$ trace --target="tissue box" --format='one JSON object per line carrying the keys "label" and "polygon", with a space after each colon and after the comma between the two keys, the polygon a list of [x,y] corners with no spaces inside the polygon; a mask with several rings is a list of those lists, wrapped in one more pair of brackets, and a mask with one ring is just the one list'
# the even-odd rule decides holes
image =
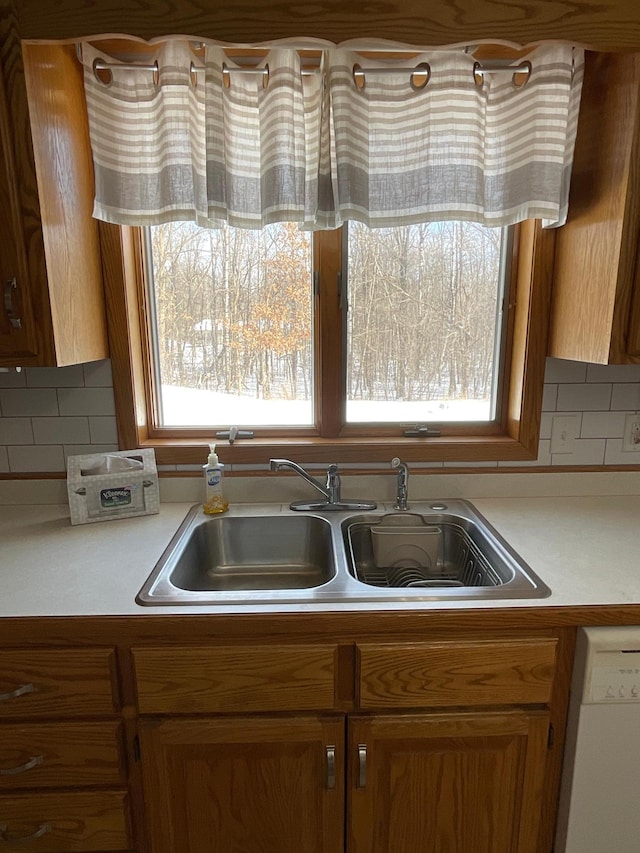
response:
{"label": "tissue box", "polygon": [[159,491],[154,449],[137,450],[70,456],[67,463],[67,487],[71,519],[73,525],[126,517],[154,514],[159,513]]}

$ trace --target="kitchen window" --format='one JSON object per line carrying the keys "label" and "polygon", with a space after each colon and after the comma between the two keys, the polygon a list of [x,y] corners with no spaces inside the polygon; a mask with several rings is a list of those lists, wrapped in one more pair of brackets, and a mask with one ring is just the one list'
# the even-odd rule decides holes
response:
{"label": "kitchen window", "polygon": [[[341,237],[342,258],[337,306],[324,297],[319,258],[327,243],[289,223],[278,223],[257,231],[235,228],[204,229],[187,222],[171,222],[146,229],[145,250],[150,348],[154,394],[160,427],[223,429],[233,423],[251,431],[308,429],[322,435],[328,433],[319,416],[330,407],[322,399],[336,387],[341,388],[340,428],[374,427],[396,437],[422,423],[438,424],[489,424],[499,418],[500,381],[504,375],[507,325],[503,320],[508,301],[512,231],[456,221],[371,230],[357,221],[343,226]],[[344,357],[317,371],[317,328],[335,324]]]}
{"label": "kitchen window", "polygon": [[[326,85],[298,83],[283,101],[303,99],[305,114],[296,114],[288,137],[283,121],[266,125],[264,149],[281,145],[274,159],[254,166],[245,157],[255,137],[241,130],[236,154],[225,151],[222,168],[216,158],[228,139],[217,138],[221,124],[203,131],[212,96],[229,102],[223,108],[259,114],[243,101],[245,69],[233,64],[231,74],[216,52],[180,81],[181,52],[192,48],[171,46],[166,98],[173,111],[184,101],[191,123],[178,141],[162,136],[162,145],[144,151],[157,93],[136,82],[135,98],[125,83],[124,111],[134,131],[121,159],[133,172],[118,174],[113,153],[122,139],[112,133],[112,105],[104,100],[120,70],[95,52],[85,52],[85,80],[98,93],[98,101],[88,100],[97,183],[96,216],[114,224],[102,224],[110,311],[129,331],[111,347],[122,443],[155,446],[160,462],[196,462],[212,432],[236,427],[254,432],[253,440],[240,439],[228,448],[225,461],[262,463],[269,455],[288,454],[302,460],[387,461],[392,447],[410,460],[528,459],[536,453],[546,339],[546,305],[554,232],[542,231],[540,219],[564,220],[570,160],[560,146],[559,207],[541,195],[537,184],[529,201],[503,189],[498,210],[491,195],[503,179],[493,151],[482,158],[487,171],[480,195],[464,195],[461,203],[446,200],[461,176],[476,175],[477,155],[469,154],[449,127],[466,129],[469,114],[436,89],[430,114],[445,113],[442,144],[454,149],[454,159],[471,156],[451,169],[402,113],[387,117],[387,106],[374,106],[379,56],[365,69],[341,51],[318,62],[326,68],[333,99],[331,124],[326,123]],[[527,143],[514,155],[513,168],[535,179],[548,155],[533,123],[533,139],[517,124],[532,111],[517,107],[509,143],[519,130]],[[260,58],[250,97],[262,99],[262,89],[285,79],[304,80],[288,53]],[[415,69],[397,84],[413,99],[436,75],[419,56],[411,56]],[[255,209],[246,198],[262,194],[273,174],[284,175],[280,189]],[[532,63],[518,63],[506,82],[515,89],[526,86]],[[483,67],[464,82],[473,99],[484,84]],[[395,138],[395,123],[407,123],[406,150],[400,157]],[[194,80],[219,75],[219,89],[197,90]],[[288,161],[301,138],[319,140],[302,148],[302,160]],[[137,98],[149,123],[127,112]],[[156,63],[147,63],[147,79],[164,78]],[[178,184],[180,197],[164,197],[165,185]],[[575,104],[559,121],[576,125]],[[367,121],[389,121],[388,128],[367,129]],[[186,147],[195,158],[190,169],[181,159]],[[442,184],[445,199],[431,194],[431,187]],[[350,137],[367,137],[360,151]]]}

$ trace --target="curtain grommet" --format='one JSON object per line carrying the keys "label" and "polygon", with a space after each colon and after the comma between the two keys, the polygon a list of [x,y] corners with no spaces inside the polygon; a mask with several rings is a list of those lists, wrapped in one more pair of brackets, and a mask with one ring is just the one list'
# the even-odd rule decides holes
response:
{"label": "curtain grommet", "polygon": [[354,82],[355,88],[361,91],[364,90],[366,83],[365,75],[364,71],[358,63],[354,63],[352,70],[352,74]]}
{"label": "curtain grommet", "polygon": [[410,84],[412,89],[417,92],[422,91],[428,84],[431,78],[431,68],[428,62],[420,62],[413,70],[410,75]]}
{"label": "curtain grommet", "polygon": [[104,60],[97,57],[93,62],[92,68],[95,79],[104,87],[110,87],[113,83],[113,73],[110,67],[108,67]]}
{"label": "curtain grommet", "polygon": [[528,61],[523,61],[514,72],[512,78],[512,83],[515,88],[521,89],[527,84],[531,76],[532,70],[532,64]]}

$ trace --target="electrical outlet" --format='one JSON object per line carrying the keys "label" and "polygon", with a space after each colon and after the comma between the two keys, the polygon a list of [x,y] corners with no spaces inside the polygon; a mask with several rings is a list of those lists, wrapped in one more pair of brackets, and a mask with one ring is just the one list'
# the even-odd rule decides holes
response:
{"label": "electrical outlet", "polygon": [[578,419],[576,415],[563,415],[561,416],[554,416],[552,420],[551,441],[550,449],[552,453],[571,453],[574,449],[574,441],[577,436],[578,430]]}
{"label": "electrical outlet", "polygon": [[628,414],[625,419],[625,425],[622,450],[625,452],[640,451],[640,414]]}

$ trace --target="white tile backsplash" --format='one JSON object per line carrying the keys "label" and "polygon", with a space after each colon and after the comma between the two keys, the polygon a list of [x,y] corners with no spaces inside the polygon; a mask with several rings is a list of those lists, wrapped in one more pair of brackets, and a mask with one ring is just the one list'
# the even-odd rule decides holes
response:
{"label": "white tile backsplash", "polygon": [[557,384],[545,384],[543,389],[542,408],[542,412],[555,411],[557,406],[558,386]]}
{"label": "white tile backsplash", "polygon": [[0,389],[0,414],[4,417],[27,416],[55,416],[59,415],[57,391],[52,388],[49,389]]}
{"label": "white tile backsplash", "polygon": [[553,358],[548,358],[546,362],[545,373],[545,383],[585,383],[587,372],[587,365],[583,363]]}
{"label": "white tile backsplash", "polygon": [[83,364],[84,378],[84,385],[87,387],[112,387],[112,373],[110,359]]}
{"label": "white tile backsplash", "polygon": [[612,438],[607,440],[605,456],[605,465],[619,465],[640,464],[640,451],[623,451],[623,438]]}
{"label": "white tile backsplash", "polygon": [[588,364],[587,368],[586,381],[592,383],[600,382],[619,383],[635,383],[640,382],[640,364],[618,365],[610,365]]}
{"label": "white tile backsplash", "polygon": [[24,370],[9,369],[5,372],[0,372],[0,388],[22,388],[26,387],[26,374]]}
{"label": "white tile backsplash", "polygon": [[614,438],[623,436],[626,414],[625,412],[614,412],[584,412],[582,418],[582,425],[580,437],[585,439],[590,438]]}
{"label": "white tile backsplash", "polygon": [[87,417],[62,417],[32,418],[34,438],[37,444],[86,444],[90,443],[90,437],[89,422]]}
{"label": "white tile backsplash", "polygon": [[611,384],[605,383],[597,384],[579,383],[571,383],[567,384],[559,384],[556,409],[563,412],[608,411],[611,407]]}
{"label": "white tile backsplash", "polygon": [[31,419],[26,417],[15,418],[11,417],[0,418],[0,446],[15,445],[26,445],[34,443],[34,436]]}
{"label": "white tile backsplash", "polygon": [[75,415],[115,415],[115,407],[112,387],[104,388],[64,388],[58,390],[58,396],[60,415],[70,416]]}
{"label": "white tile backsplash", "polygon": [[564,452],[551,454],[551,465],[575,465],[586,466],[603,465],[606,447],[606,439],[581,439],[573,441],[573,450],[569,453]]}
{"label": "white tile backsplash", "polygon": [[46,472],[57,472],[66,471],[63,450],[60,445],[32,445],[30,446],[12,446],[8,447],[9,464],[11,472],[31,473]]}
{"label": "white tile backsplash", "polygon": [[[103,361],[67,368],[31,368],[21,372],[0,373],[0,473],[65,472],[67,455],[118,450],[117,433],[110,361]],[[444,464],[447,468],[481,468],[486,472],[491,469],[567,466],[640,465],[640,452],[623,452],[622,447],[625,417],[628,412],[640,412],[640,365],[609,366],[585,364],[558,359],[547,359],[538,458],[532,461],[492,462]],[[570,453],[551,453],[550,440],[554,415],[579,415],[580,429]],[[411,470],[442,468],[443,462],[412,463]],[[164,469],[198,471],[200,466],[164,466]],[[256,470],[252,465],[229,466],[229,471]]]}
{"label": "white tile backsplash", "polygon": [[90,442],[97,444],[103,443],[116,444],[118,440],[117,433],[117,426],[115,416],[93,416],[89,418]]}
{"label": "white tile backsplash", "polygon": [[26,374],[26,383],[28,387],[37,388],[45,388],[84,387],[83,365],[73,365],[55,369],[47,368],[27,368],[25,372]]}
{"label": "white tile backsplash", "polygon": [[640,383],[624,383],[622,384],[614,384],[612,392],[611,410],[636,411],[640,409]]}

